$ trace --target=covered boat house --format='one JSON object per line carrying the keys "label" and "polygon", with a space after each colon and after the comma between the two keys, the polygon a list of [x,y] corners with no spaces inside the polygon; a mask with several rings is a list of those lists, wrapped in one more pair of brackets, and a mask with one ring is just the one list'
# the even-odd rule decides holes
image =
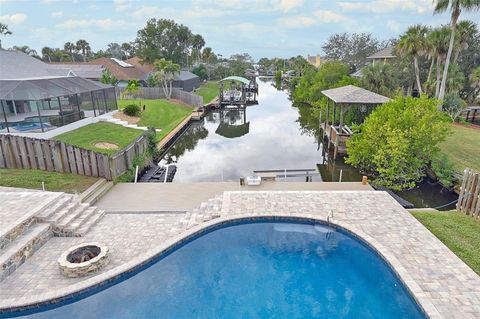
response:
{"label": "covered boat house", "polygon": [[374,107],[389,101],[389,98],[359,87],[352,85],[348,85],[343,87],[325,90],[321,92],[327,99],[327,107],[325,117],[322,122],[322,114],[320,114],[320,125],[323,135],[327,142],[328,148],[333,148],[335,159],[338,154],[342,155],[346,154],[346,142],[349,137],[353,135],[353,131],[344,122],[345,112],[352,107],[358,107],[360,112],[367,113],[371,111]]}
{"label": "covered boat house", "polygon": [[220,82],[219,95],[219,107],[230,106],[235,106],[240,107],[249,105],[258,104],[257,99],[258,89],[258,85],[254,77],[250,80],[246,78],[238,76],[230,76],[218,81]]}

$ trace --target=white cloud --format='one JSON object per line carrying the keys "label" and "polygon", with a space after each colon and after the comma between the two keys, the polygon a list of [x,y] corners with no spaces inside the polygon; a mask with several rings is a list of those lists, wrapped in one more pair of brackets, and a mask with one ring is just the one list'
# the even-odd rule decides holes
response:
{"label": "white cloud", "polygon": [[116,11],[121,12],[127,11],[133,7],[133,1],[131,0],[114,0],[114,6]]}
{"label": "white cloud", "polygon": [[296,16],[288,17],[279,19],[280,24],[281,24],[289,28],[299,28],[306,27],[314,25],[318,23],[316,19],[308,16],[304,16],[298,15]]}
{"label": "white cloud", "polygon": [[51,15],[53,17],[59,17],[63,16],[63,12],[61,11],[54,11],[56,12],[52,12]]}
{"label": "white cloud", "polygon": [[338,5],[342,10],[347,11],[358,11],[362,12],[383,13],[393,12],[399,10],[403,11],[407,11],[415,13],[422,14],[426,12],[432,12],[434,5],[433,1],[429,0],[369,0],[371,1],[359,2],[351,2],[347,1],[343,2],[339,2]]}
{"label": "white cloud", "polygon": [[27,19],[27,15],[26,15],[22,13],[16,13],[16,14],[0,16],[0,21],[7,24],[7,25],[10,24],[17,25],[22,23]]}
{"label": "white cloud", "polygon": [[312,16],[299,15],[290,17],[282,18],[278,20],[280,24],[285,26],[289,28],[298,28],[307,27],[320,24],[329,23],[336,23],[345,21],[348,19],[344,16],[329,10],[318,10],[314,11]]}
{"label": "white cloud", "polygon": [[123,20],[101,19],[81,19],[77,20],[73,19],[69,19],[55,26],[57,27],[69,29],[85,28],[96,27],[106,29],[119,28],[128,26],[127,22]]}
{"label": "white cloud", "polygon": [[315,17],[316,17],[321,20],[320,23],[336,23],[341,22],[347,20],[347,17],[344,16],[336,13],[330,10],[318,10],[313,13]]}
{"label": "white cloud", "polygon": [[302,5],[304,1],[302,0],[280,0],[280,1],[279,5],[282,10],[286,12],[291,10],[297,7]]}

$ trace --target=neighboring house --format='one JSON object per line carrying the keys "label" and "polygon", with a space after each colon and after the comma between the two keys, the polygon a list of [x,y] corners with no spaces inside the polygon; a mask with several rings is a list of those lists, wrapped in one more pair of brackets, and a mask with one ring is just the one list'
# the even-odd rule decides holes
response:
{"label": "neighboring house", "polygon": [[77,121],[86,117],[93,117],[117,109],[114,87],[80,77],[68,68],[57,68],[21,52],[0,50],[0,133],[7,133],[44,132]]}
{"label": "neighboring house", "polygon": [[129,63],[126,61],[119,60],[115,58],[109,58],[103,57],[85,63],[93,65],[100,65],[109,70],[109,72],[119,80],[117,86],[122,87],[126,86],[130,80],[138,80],[142,86],[146,86],[146,73],[143,69],[139,68],[133,64]]}
{"label": "neighboring house", "polygon": [[321,57],[321,56],[317,54],[318,55],[312,56],[308,55],[307,58],[307,62],[308,62],[312,65],[318,68],[319,67],[324,63],[332,61],[331,59],[325,57]]}
{"label": "neighboring house", "polygon": [[103,71],[106,69],[101,65],[92,65],[84,63],[65,63],[49,63],[50,68],[53,69],[73,72],[74,75],[87,79],[96,81],[100,81],[102,79]]}
{"label": "neighboring house", "polygon": [[375,63],[382,62],[384,63],[396,58],[397,57],[394,53],[394,48],[392,45],[391,47],[387,47],[379,51],[372,55],[367,57],[368,60],[374,65]]}

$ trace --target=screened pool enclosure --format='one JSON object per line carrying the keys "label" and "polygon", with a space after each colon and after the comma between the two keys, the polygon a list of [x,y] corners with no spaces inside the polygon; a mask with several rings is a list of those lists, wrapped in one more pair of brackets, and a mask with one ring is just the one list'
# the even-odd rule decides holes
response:
{"label": "screened pool enclosure", "polygon": [[0,80],[0,133],[39,132],[44,132],[79,120],[84,118],[97,116],[117,109],[115,88],[111,86],[74,76],[58,77],[34,79],[8,80]]}

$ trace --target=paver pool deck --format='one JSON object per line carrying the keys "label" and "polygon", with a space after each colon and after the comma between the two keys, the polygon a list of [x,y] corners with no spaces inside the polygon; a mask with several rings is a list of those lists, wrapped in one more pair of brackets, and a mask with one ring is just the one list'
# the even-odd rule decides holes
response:
{"label": "paver pool deck", "polygon": [[[331,222],[352,232],[363,239],[383,256],[399,276],[430,318],[480,318],[480,277],[475,273],[393,199],[386,192],[370,191],[330,191],[300,190],[290,191],[260,190],[256,191],[226,191],[195,209],[184,212],[152,212],[135,212],[109,213],[82,238],[55,237],[51,239],[20,267],[0,283],[0,309],[19,306],[66,295],[104,281],[136,267],[182,240],[220,223],[225,223],[237,219],[269,217],[305,218],[324,222],[331,209],[335,213]],[[79,279],[62,277],[55,262],[61,253],[71,246],[84,242],[99,242],[108,246],[110,250],[110,263],[98,273]]]}

